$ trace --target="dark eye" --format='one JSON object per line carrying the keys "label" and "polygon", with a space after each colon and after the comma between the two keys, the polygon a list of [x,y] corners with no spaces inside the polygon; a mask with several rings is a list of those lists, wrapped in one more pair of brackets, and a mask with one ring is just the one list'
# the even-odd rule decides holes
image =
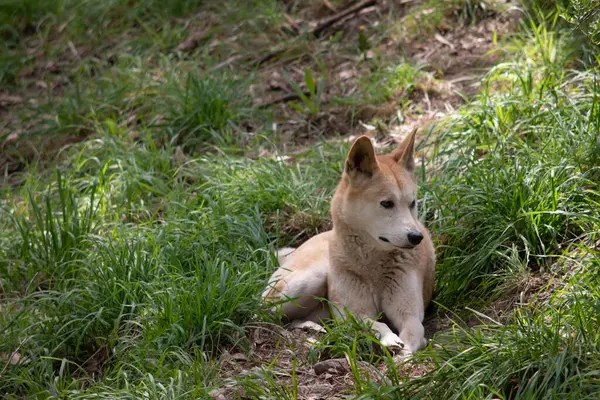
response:
{"label": "dark eye", "polygon": [[416,200],[414,200],[410,203],[410,207],[411,209],[415,207],[416,205]]}
{"label": "dark eye", "polygon": [[394,207],[394,202],[390,200],[383,200],[385,201],[381,201],[380,204],[381,206],[387,209],[390,209]]}

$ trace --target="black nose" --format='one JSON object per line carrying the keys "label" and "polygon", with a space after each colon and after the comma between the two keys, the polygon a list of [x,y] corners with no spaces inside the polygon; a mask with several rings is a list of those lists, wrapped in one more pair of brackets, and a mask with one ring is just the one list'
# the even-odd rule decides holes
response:
{"label": "black nose", "polygon": [[423,234],[421,232],[415,231],[410,231],[408,234],[408,239],[411,244],[416,246],[417,245],[421,242],[423,238]]}

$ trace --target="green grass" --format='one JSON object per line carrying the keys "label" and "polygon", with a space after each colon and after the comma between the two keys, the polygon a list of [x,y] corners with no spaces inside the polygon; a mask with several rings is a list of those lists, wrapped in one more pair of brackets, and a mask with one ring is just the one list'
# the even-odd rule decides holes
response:
{"label": "green grass", "polygon": [[[342,169],[348,143],[310,139],[308,146],[296,147],[278,126],[317,120],[337,108],[393,101],[400,109],[431,77],[412,61],[380,56],[370,62],[363,57],[354,64],[372,72],[354,80],[358,91],[349,98],[320,99],[336,74],[325,54],[357,58],[356,39],[297,39],[286,29],[284,12],[302,14],[273,1],[227,2],[219,9],[195,2],[116,1],[105,2],[35,1],[3,3],[0,9],[2,47],[0,81],[9,93],[26,94],[34,85],[23,71],[36,61],[27,52],[29,40],[38,40],[43,61],[55,60],[70,40],[79,50],[89,46],[106,54],[85,54],[56,74],[33,75],[51,85],[59,77],[65,81],[59,93],[48,89],[11,111],[19,123],[8,128],[43,154],[19,172],[5,176],[0,191],[0,391],[8,398],[209,398],[211,390],[231,383],[240,385],[250,398],[299,398],[300,368],[329,357],[348,357],[353,385],[344,392],[359,398],[469,399],[595,398],[600,370],[598,347],[598,235],[600,228],[600,89],[597,84],[597,50],[548,12],[526,20],[519,34],[498,44],[504,61],[487,72],[481,93],[433,127],[421,168],[420,214],[435,236],[438,252],[436,311],[430,318],[451,319],[448,328],[436,333],[430,346],[409,362],[430,372],[412,379],[405,373],[411,364],[396,366],[362,323],[329,321],[322,339],[304,358],[293,349],[279,348],[275,351],[294,351],[292,371],[281,371],[274,360],[244,376],[226,380],[221,357],[232,351],[254,354],[251,327],[258,322],[276,322],[259,298],[268,277],[277,264],[272,249],[297,244],[328,226],[328,204]],[[296,83],[305,85],[310,93],[300,104],[283,104],[267,110],[257,108],[256,89],[269,76],[260,68],[284,69]],[[509,312],[498,318],[491,312],[495,301],[509,301],[529,278],[554,279],[538,294],[523,295],[524,304],[511,303]],[[183,55],[176,46],[200,26],[193,16],[204,12],[218,19],[195,49]],[[486,2],[460,2],[452,4],[452,19],[475,25]],[[252,60],[281,43],[289,46],[287,54],[265,67],[252,66]],[[391,31],[392,18],[362,32],[366,36]],[[243,56],[238,63],[210,71],[233,55]],[[14,366],[5,357],[16,350],[22,359]],[[240,34],[240,41],[223,41],[232,31]],[[367,40],[371,47],[384,40],[374,35]],[[415,13],[435,4],[418,4]]]}
{"label": "green grass", "polygon": [[[418,355],[415,362],[431,366],[435,372],[413,380],[398,380],[396,368],[384,380],[388,398],[479,398],[523,399],[546,398],[593,398],[597,390],[598,363],[597,276],[597,234],[599,225],[598,178],[598,88],[595,82],[596,68],[572,70],[567,67],[576,53],[562,47],[572,43],[568,35],[559,31],[548,32],[544,26],[535,26],[532,35],[515,47],[524,50],[512,55],[513,61],[496,67],[488,74],[486,90],[473,102],[439,128],[432,164],[436,170],[425,191],[428,218],[434,233],[440,238],[437,303],[455,310],[456,323],[450,330],[436,334],[433,345]],[[499,321],[477,312],[478,323],[460,321],[460,315],[468,317],[471,309],[485,310],[485,305],[532,271],[549,273],[562,283],[556,291],[517,308]],[[366,382],[365,397],[382,392],[380,384]],[[537,59],[529,57],[535,47]]]}
{"label": "green grass", "polygon": [[[4,393],[56,393],[65,395],[94,378],[87,375],[86,367],[94,357],[100,357],[106,382],[121,381],[114,390],[146,378],[132,372],[139,368],[162,377],[185,367],[171,353],[195,354],[207,358],[217,354],[223,346],[239,342],[244,335],[244,327],[255,313],[261,314],[260,294],[274,262],[270,249],[272,239],[287,245],[295,237],[279,235],[276,222],[268,222],[267,218],[286,208],[323,214],[327,207],[327,195],[316,195],[319,188],[329,186],[340,168],[336,159],[322,158],[322,165],[331,165],[331,173],[301,162],[293,169],[276,160],[253,161],[212,156],[190,161],[178,167],[171,164],[169,152],[153,151],[130,143],[116,142],[113,136],[90,142],[84,154],[72,151],[73,159],[88,155],[70,175],[58,174],[56,184],[49,186],[39,199],[23,190],[24,204],[6,203],[6,211],[12,215],[16,239],[4,248],[7,259],[2,265],[3,308],[19,310],[2,316],[3,340],[0,352],[17,348],[30,359],[24,365],[10,368],[10,376],[4,376],[0,384]],[[211,362],[193,367],[199,369],[194,376],[185,375],[201,393],[215,370]],[[43,383],[59,368],[64,376],[49,389]],[[102,154],[93,156],[98,140],[102,141]]]}
{"label": "green grass", "polygon": [[[496,66],[487,77],[488,87],[479,98],[449,123],[437,140],[436,153],[443,161],[435,167],[444,172],[431,181],[431,209],[436,210],[433,231],[444,236],[443,259],[439,266],[441,282],[438,293],[443,304],[464,302],[463,297],[477,295],[485,298],[503,275],[503,268],[513,268],[521,264],[535,270],[547,268],[569,243],[580,241],[597,225],[597,197],[598,159],[597,144],[598,118],[597,89],[593,72],[569,71],[565,68],[566,59],[545,57],[532,66],[530,57],[521,57],[513,62]],[[551,41],[556,35],[533,36],[541,45],[545,45],[547,54],[563,54],[566,41]],[[492,89],[497,82],[505,87],[501,92]]]}

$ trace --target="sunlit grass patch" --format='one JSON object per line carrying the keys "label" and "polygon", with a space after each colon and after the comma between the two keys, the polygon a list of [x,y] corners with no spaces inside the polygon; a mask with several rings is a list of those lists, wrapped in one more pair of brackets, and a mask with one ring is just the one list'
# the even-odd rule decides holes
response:
{"label": "sunlit grass patch", "polygon": [[45,141],[51,143],[53,138],[59,141],[69,137],[80,140],[89,134],[107,132],[116,135],[132,135],[139,138],[150,132],[158,143],[180,145],[187,151],[203,150],[208,146],[217,144],[234,148],[247,144],[259,130],[264,129],[265,114],[251,107],[252,101],[248,92],[249,79],[238,79],[225,74],[215,75],[195,72],[183,65],[175,65],[165,57],[154,62],[137,57],[122,56],[118,59],[113,67],[98,74],[94,64],[89,64],[74,78],[73,87],[66,96],[59,99],[48,97],[43,102],[26,108],[18,114],[24,124],[36,123],[27,134],[32,139]]}
{"label": "sunlit grass patch", "polygon": [[401,63],[395,66],[385,68],[370,75],[364,85],[363,93],[366,93],[369,97],[367,101],[370,103],[383,103],[399,97],[405,98],[409,98],[412,92],[419,88],[427,79],[428,74],[417,67],[407,63]]}
{"label": "sunlit grass patch", "polygon": [[492,0],[453,0],[447,1],[433,0],[429,0],[420,3],[407,15],[402,19],[402,23],[397,26],[398,34],[402,36],[404,40],[410,40],[420,36],[430,36],[437,32],[445,32],[451,30],[454,24],[470,25],[484,19],[498,10],[502,10],[505,6],[499,2]]}

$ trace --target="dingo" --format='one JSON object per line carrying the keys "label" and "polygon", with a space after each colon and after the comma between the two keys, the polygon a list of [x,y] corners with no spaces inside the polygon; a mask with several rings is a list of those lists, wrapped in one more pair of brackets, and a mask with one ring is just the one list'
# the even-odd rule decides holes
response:
{"label": "dingo", "polygon": [[[425,310],[431,299],[434,287],[435,250],[428,231],[418,220],[416,202],[417,189],[414,157],[415,130],[390,154],[376,156],[370,138],[363,136],[355,141],[346,159],[344,171],[331,204],[333,230],[315,236],[296,249],[282,249],[277,252],[281,267],[271,276],[271,285],[262,295],[268,299],[298,298],[282,305],[284,315],[296,326],[314,323],[329,316],[329,309],[314,297],[325,298],[331,302],[336,317],[344,317],[344,308],[372,324],[383,346],[394,348],[403,348],[412,353],[427,345],[422,324]],[[400,334],[395,334],[385,323],[374,320],[380,313],[384,314]]]}

